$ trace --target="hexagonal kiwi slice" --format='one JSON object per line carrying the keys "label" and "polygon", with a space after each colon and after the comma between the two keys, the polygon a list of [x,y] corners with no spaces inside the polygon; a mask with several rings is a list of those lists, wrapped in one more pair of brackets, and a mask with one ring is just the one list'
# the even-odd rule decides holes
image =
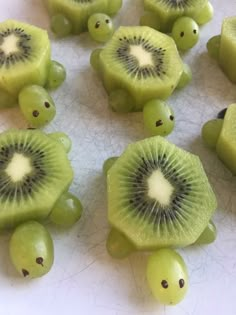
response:
{"label": "hexagonal kiwi slice", "polygon": [[63,146],[57,141],[40,131],[32,130],[10,130],[0,134],[0,228],[5,228],[30,219],[41,219],[46,217],[50,212],[54,204],[64,191],[67,190],[73,178],[73,172]]}
{"label": "hexagonal kiwi slice", "polygon": [[166,35],[148,27],[141,26],[137,27],[120,27],[108,44],[102,51],[99,56],[103,77],[104,85],[108,92],[112,92],[115,90],[124,89],[130,94],[134,101],[134,106],[136,110],[141,110],[147,101],[154,98],[165,99],[169,97],[177,85],[183,70],[183,65],[173,39]]}
{"label": "hexagonal kiwi slice", "polygon": [[220,158],[231,171],[235,176],[236,174],[236,104],[233,104],[228,107],[223,122],[223,124],[220,135],[217,142],[216,149],[217,153]]}
{"label": "hexagonal kiwi slice", "polygon": [[108,172],[108,219],[112,226],[121,232],[139,249],[153,249],[162,247],[177,246],[186,246],[195,242],[203,231],[210,219],[217,206],[216,198],[210,185],[201,163],[198,157],[183,150],[168,142],[163,137],[153,137],[130,145],[121,156],[114,164]]}
{"label": "hexagonal kiwi slice", "polygon": [[222,25],[222,27],[220,43],[219,62],[221,67],[227,76],[232,82],[236,83],[236,17],[230,17],[225,19]]}
{"label": "hexagonal kiwi slice", "polygon": [[13,20],[8,20],[0,24],[0,88],[7,91],[13,95],[17,95],[22,88],[27,85],[34,84],[43,86],[46,82],[50,60],[50,44],[47,32],[37,27]]}
{"label": "hexagonal kiwi slice", "polygon": [[178,17],[185,15],[190,17],[197,12],[203,9],[206,5],[208,1],[206,0],[150,0],[144,0],[144,6],[145,10],[149,11],[155,14],[160,21],[160,27],[162,31],[166,32],[171,31],[173,24]]}

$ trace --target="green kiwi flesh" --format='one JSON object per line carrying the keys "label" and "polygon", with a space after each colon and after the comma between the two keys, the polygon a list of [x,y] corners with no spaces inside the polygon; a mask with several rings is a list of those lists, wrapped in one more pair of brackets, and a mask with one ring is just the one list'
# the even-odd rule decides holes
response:
{"label": "green kiwi flesh", "polygon": [[148,27],[142,26],[136,27],[120,27],[115,33],[112,38],[99,55],[100,68],[103,82],[108,94],[116,90],[120,90],[124,89],[131,97],[134,101],[134,110],[138,111],[142,110],[145,103],[151,99],[157,98],[160,99],[166,99],[171,95],[178,83],[183,71],[183,64],[173,39],[166,35]]}
{"label": "green kiwi flesh", "polygon": [[231,104],[228,108],[225,115],[222,128],[216,145],[216,150],[219,157],[224,163],[231,171],[235,176],[236,174],[236,104]]}
{"label": "green kiwi flesh", "polygon": [[130,145],[114,164],[108,172],[107,180],[108,198],[108,218],[111,225],[126,236],[139,250],[149,250],[164,247],[181,247],[189,245],[195,242],[204,230],[217,206],[216,198],[205,173],[201,163],[198,157],[183,150],[170,143],[162,137],[153,137]]}
{"label": "green kiwi flesh", "polygon": [[17,96],[19,92],[24,86],[34,84],[42,86],[46,83],[49,67],[51,50],[50,49],[50,44],[47,32],[37,27],[28,24],[13,20],[7,20],[4,22],[0,23],[0,89],[9,93],[14,96]]}
{"label": "green kiwi flesh", "polygon": [[48,216],[54,204],[64,191],[68,189],[73,177],[73,172],[65,150],[61,144],[42,132],[37,130],[10,130],[0,134],[0,229],[14,226],[18,223],[33,219],[42,219]]}
{"label": "green kiwi flesh", "polygon": [[110,6],[110,2],[112,2],[115,0],[44,0],[47,2],[47,6],[50,13],[50,15],[63,14],[72,24],[72,32],[75,34],[79,34],[87,30],[87,23],[90,16],[95,13],[104,13],[108,14],[110,13],[115,14],[115,9],[119,10],[119,5],[115,6]]}
{"label": "green kiwi flesh", "polygon": [[155,14],[157,18],[160,22],[160,30],[164,32],[170,32],[174,23],[176,19],[182,16],[188,16],[190,17],[197,12],[203,10],[206,5],[208,1],[206,0],[144,0],[144,7],[146,11],[149,11]]}
{"label": "green kiwi flesh", "polygon": [[232,82],[236,83],[236,16],[234,17],[230,17],[225,19],[222,25],[219,56],[219,63],[224,72],[227,76]]}

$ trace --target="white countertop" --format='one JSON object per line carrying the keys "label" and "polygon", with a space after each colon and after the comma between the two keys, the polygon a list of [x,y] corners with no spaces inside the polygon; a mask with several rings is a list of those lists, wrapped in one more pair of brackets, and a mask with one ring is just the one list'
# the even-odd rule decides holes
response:
{"label": "white countertop", "polygon": [[[9,260],[8,247],[9,234],[0,236],[0,315],[77,314],[90,315],[137,315],[141,314],[176,315],[236,315],[236,212],[236,181],[215,155],[204,146],[199,136],[202,124],[206,121],[215,117],[219,110],[234,102],[236,98],[236,87],[228,81],[215,62],[208,57],[205,47],[207,41],[210,37],[219,34],[223,17],[233,15],[236,10],[236,1],[211,0],[216,12],[213,21],[201,28],[201,39],[199,44],[183,57],[191,66],[193,73],[193,81],[186,89],[174,94],[168,102],[174,107],[177,122],[176,129],[169,138],[174,143],[200,156],[218,198],[219,208],[214,217],[218,230],[218,237],[213,245],[188,248],[181,251],[189,268],[190,288],[186,299],[180,304],[174,307],[165,307],[158,304],[152,297],[145,281],[146,256],[138,253],[122,261],[115,261],[106,254],[105,241],[108,229],[105,184],[101,170],[103,162],[107,157],[120,154],[128,143],[144,138],[143,126],[141,113],[123,115],[114,114],[108,109],[106,95],[98,78],[89,65],[89,58],[91,50],[98,46],[85,34],[63,40],[55,40],[51,33],[53,59],[63,63],[67,67],[68,77],[63,86],[53,93],[57,106],[57,117],[45,130],[49,131],[60,130],[67,132],[73,141],[73,148],[70,155],[75,172],[75,180],[71,190],[79,195],[85,207],[84,215],[79,223],[69,231],[64,231],[48,226],[55,243],[55,262],[51,272],[42,278],[30,281],[18,277]],[[0,20],[14,17],[47,29],[49,24],[48,15],[40,0],[11,0],[1,1]],[[123,8],[116,19],[116,24],[137,25],[142,11],[141,0],[124,0]],[[0,131],[13,127],[25,128],[26,124],[17,108],[0,112]]]}

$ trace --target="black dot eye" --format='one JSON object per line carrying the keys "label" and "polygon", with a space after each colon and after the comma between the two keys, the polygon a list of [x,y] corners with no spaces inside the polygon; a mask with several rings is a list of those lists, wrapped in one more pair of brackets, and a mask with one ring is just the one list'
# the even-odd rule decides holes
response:
{"label": "black dot eye", "polygon": [[95,28],[99,28],[100,26],[100,21],[97,21],[95,25]]}
{"label": "black dot eye", "polygon": [[173,115],[169,115],[171,116],[169,117],[172,122],[174,120],[174,116]]}
{"label": "black dot eye", "polygon": [[45,102],[44,104],[46,108],[50,108],[50,103],[49,102]]}
{"label": "black dot eye", "polygon": [[36,263],[42,265],[43,266],[44,259],[42,257],[38,257],[37,259],[36,257]]}
{"label": "black dot eye", "polygon": [[197,30],[194,29],[193,32],[195,34],[197,34]]}
{"label": "black dot eye", "polygon": [[184,32],[181,32],[180,35],[180,37],[183,37],[184,36]]}
{"label": "black dot eye", "polygon": [[39,111],[35,110],[32,112],[32,114],[34,117],[38,117],[39,115]]}
{"label": "black dot eye", "polygon": [[161,284],[164,289],[167,289],[168,287],[168,282],[166,280],[162,280]]}
{"label": "black dot eye", "polygon": [[163,121],[162,120],[158,120],[157,122],[156,120],[156,127],[158,127],[163,125]]}
{"label": "black dot eye", "polygon": [[107,18],[105,22],[108,24],[110,23],[110,20],[108,19]]}
{"label": "black dot eye", "polygon": [[25,277],[29,276],[29,272],[25,269],[22,269],[22,273],[24,277]]}
{"label": "black dot eye", "polygon": [[185,284],[185,283],[184,279],[180,279],[179,282],[180,289],[181,288],[183,288]]}

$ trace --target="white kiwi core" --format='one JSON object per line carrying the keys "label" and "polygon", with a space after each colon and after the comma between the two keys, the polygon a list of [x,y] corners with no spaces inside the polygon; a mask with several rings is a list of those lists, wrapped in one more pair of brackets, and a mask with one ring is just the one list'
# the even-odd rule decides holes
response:
{"label": "white kiwi core", "polygon": [[12,158],[5,171],[14,183],[21,181],[25,176],[31,173],[32,169],[31,163],[29,158],[23,155],[24,154],[15,153]]}
{"label": "white kiwi core", "polygon": [[152,54],[151,53],[146,51],[142,46],[136,45],[131,45],[129,49],[129,51],[130,55],[134,56],[138,61],[139,65],[139,67],[149,66],[153,66]]}
{"label": "white kiwi core", "polygon": [[4,53],[5,55],[9,55],[15,53],[19,51],[18,44],[19,38],[13,34],[11,34],[8,36],[3,38],[3,42],[0,44],[0,48]]}
{"label": "white kiwi core", "polygon": [[156,200],[158,202],[163,206],[167,206],[169,205],[171,201],[171,197],[174,191],[174,188],[170,183],[164,176],[160,169],[157,170],[156,169],[148,179],[148,196],[152,199]]}

